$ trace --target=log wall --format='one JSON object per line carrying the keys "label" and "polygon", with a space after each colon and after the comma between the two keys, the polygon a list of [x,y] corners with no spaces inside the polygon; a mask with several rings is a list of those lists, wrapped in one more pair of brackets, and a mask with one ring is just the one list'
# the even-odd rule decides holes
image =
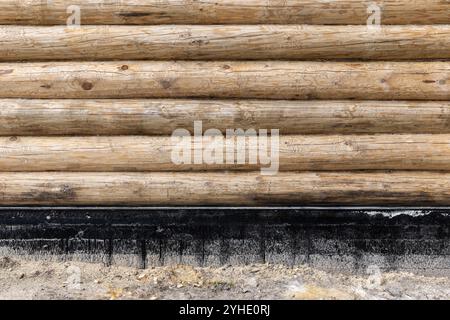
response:
{"label": "log wall", "polygon": [[[0,205],[244,205],[298,204],[311,205],[450,205],[450,2],[434,0],[424,1],[388,0],[379,2],[381,26],[366,25],[375,10],[368,1],[227,0],[219,1],[152,0],[142,1],[5,0],[0,2]],[[217,129],[216,133],[226,133],[227,129],[279,129],[279,172],[269,176],[262,175],[262,162],[238,164],[174,163],[172,156],[176,146],[170,135],[180,127],[193,134],[195,121],[202,121],[202,130]],[[79,5],[81,25],[66,25],[74,11]],[[212,147],[206,143],[200,146],[193,144],[202,154]],[[235,154],[238,149],[230,148],[222,153]],[[230,139],[218,137],[223,144]]]}

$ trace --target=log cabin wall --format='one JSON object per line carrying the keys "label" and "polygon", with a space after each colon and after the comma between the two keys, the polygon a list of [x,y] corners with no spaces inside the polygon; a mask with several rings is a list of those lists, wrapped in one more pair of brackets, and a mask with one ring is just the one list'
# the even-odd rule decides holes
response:
{"label": "log cabin wall", "polygon": [[[249,206],[283,204],[414,205],[450,206],[450,62],[450,2],[445,0],[412,1],[400,0],[375,1],[225,0],[218,1],[160,0],[81,1],[73,0],[0,0],[0,205],[236,205]],[[192,132],[195,121],[201,121],[204,129],[279,129],[279,173],[262,176],[259,166],[250,164],[175,164],[171,159],[173,148],[172,133],[179,128]]]}

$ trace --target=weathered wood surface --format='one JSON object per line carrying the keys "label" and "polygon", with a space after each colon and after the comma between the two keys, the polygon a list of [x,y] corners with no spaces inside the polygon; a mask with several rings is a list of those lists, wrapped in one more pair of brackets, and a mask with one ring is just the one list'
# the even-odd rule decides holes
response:
{"label": "weathered wood surface", "polygon": [[83,26],[79,28],[6,26],[0,27],[0,61],[86,60],[105,60],[118,59],[141,60],[253,60],[275,59],[282,60],[353,59],[376,60],[437,59],[450,59],[450,25],[432,26],[384,26],[379,30],[373,30],[365,26],[313,26],[309,25],[291,26],[258,25],[234,26],[217,25],[209,26],[170,26]]}
{"label": "weathered wood surface", "polygon": [[[372,1],[339,0],[335,1],[307,0],[227,0],[215,1],[169,0],[107,0],[93,1],[71,0],[53,0],[49,1],[37,0],[2,0],[0,4],[0,24],[48,25],[65,24],[71,14],[67,12],[67,8],[72,5],[78,5],[81,9],[81,24],[239,24],[286,24],[366,24],[369,16],[368,8]],[[382,7],[382,24],[450,24],[449,8],[450,4],[445,0],[424,0],[420,1],[400,0],[384,0],[374,2]]]}
{"label": "weathered wood surface", "polygon": [[251,61],[237,62],[164,62],[119,61],[115,62],[64,62],[34,63],[0,63],[0,98],[156,98],[189,97],[292,99],[349,99],[378,100],[450,100],[450,64],[446,62],[377,62],[355,63],[333,62]]}
{"label": "weathered wood surface", "polygon": [[[447,61],[425,62],[402,62],[398,60],[433,59],[450,59],[450,5],[448,1],[382,1],[381,22],[390,26],[367,28],[369,2],[344,0],[325,2],[317,0],[297,1],[226,0],[221,2],[176,0],[73,1],[69,0],[31,1],[2,0],[0,4],[0,24],[9,25],[0,27],[0,126],[0,197],[0,205],[224,205],[309,204],[394,205],[409,204],[450,205],[450,160],[450,132],[450,65]],[[171,156],[173,143],[168,135],[177,128],[192,129],[194,120],[203,120],[204,129],[250,128],[280,129],[280,174],[263,177],[258,170],[268,165],[189,165],[174,165]],[[81,5],[81,27],[51,26],[66,24],[71,5]],[[396,62],[306,62],[281,60],[314,60],[318,59],[397,60]],[[394,135],[343,135],[386,132]],[[219,100],[213,99],[265,99],[273,101]],[[48,135],[84,135],[72,137],[45,137]],[[184,98],[188,100],[156,100],[159,98]],[[192,59],[201,61],[159,61]],[[231,60],[268,60],[235,62]],[[173,172],[178,170],[210,172]],[[146,134],[165,135],[151,138]],[[196,100],[192,98],[209,98],[213,100]],[[315,135],[285,135],[290,133]],[[403,132],[428,134],[399,134]]]}
{"label": "weathered wood surface", "polygon": [[183,128],[193,132],[194,121],[201,121],[203,129],[217,129],[223,132],[227,129],[279,129],[281,134],[341,134],[364,133],[450,133],[450,102],[408,101],[303,101],[225,100],[147,99],[90,100],[71,99],[50,100],[0,99],[0,135],[7,136],[92,135],[171,135],[176,128]]}
{"label": "weathered wood surface", "polygon": [[365,173],[346,172],[338,173],[280,173],[274,176],[262,176],[258,173],[89,173],[54,172],[52,173],[0,173],[0,193],[2,205],[54,205],[58,204],[71,205],[222,205],[248,205],[287,204],[331,204],[374,205],[450,205],[450,174],[446,173],[419,172]]}
{"label": "weathered wood surface", "polygon": [[[260,164],[261,152],[273,162],[278,161],[271,147],[271,143],[279,149],[279,169],[283,171],[306,171],[395,170],[450,170],[450,135],[382,135],[282,136],[274,142],[267,138],[268,148],[249,143],[248,138],[240,150],[235,138],[226,139],[222,137],[204,138],[201,146],[191,138],[183,141],[183,150],[192,150],[188,163],[180,164],[173,163],[176,155],[181,159],[182,153],[178,147],[180,140],[172,137],[147,137],[143,136],[105,137],[8,137],[0,138],[0,171],[32,172],[37,171],[90,171],[95,172],[118,171],[156,171],[229,170],[258,170],[269,165]],[[237,163],[237,151],[242,155],[254,155],[259,163]],[[201,153],[203,160],[201,164],[194,164],[194,146]],[[235,159],[228,163],[226,159]]]}

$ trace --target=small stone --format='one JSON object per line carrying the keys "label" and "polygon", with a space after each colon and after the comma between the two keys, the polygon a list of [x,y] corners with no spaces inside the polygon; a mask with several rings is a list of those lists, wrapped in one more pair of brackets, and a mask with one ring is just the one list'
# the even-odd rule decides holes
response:
{"label": "small stone", "polygon": [[402,296],[403,292],[403,290],[398,286],[391,286],[385,290],[391,294],[391,295],[395,297],[399,297]]}
{"label": "small stone", "polygon": [[144,273],[137,276],[139,277],[136,277],[140,280],[141,280],[147,277],[148,276]]}

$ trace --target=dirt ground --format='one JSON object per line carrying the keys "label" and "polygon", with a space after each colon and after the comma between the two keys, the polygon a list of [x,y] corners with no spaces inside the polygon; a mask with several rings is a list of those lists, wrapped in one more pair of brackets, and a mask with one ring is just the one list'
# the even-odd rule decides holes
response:
{"label": "dirt ground", "polygon": [[107,267],[103,265],[78,262],[37,262],[8,257],[0,257],[0,299],[181,299],[450,299],[450,277],[430,277],[401,272],[382,273],[377,270],[369,270],[367,275],[349,275],[326,272],[305,267],[297,267],[293,268],[277,265],[226,266],[217,268],[207,267],[201,268],[182,265],[150,268],[145,270],[116,266]]}

